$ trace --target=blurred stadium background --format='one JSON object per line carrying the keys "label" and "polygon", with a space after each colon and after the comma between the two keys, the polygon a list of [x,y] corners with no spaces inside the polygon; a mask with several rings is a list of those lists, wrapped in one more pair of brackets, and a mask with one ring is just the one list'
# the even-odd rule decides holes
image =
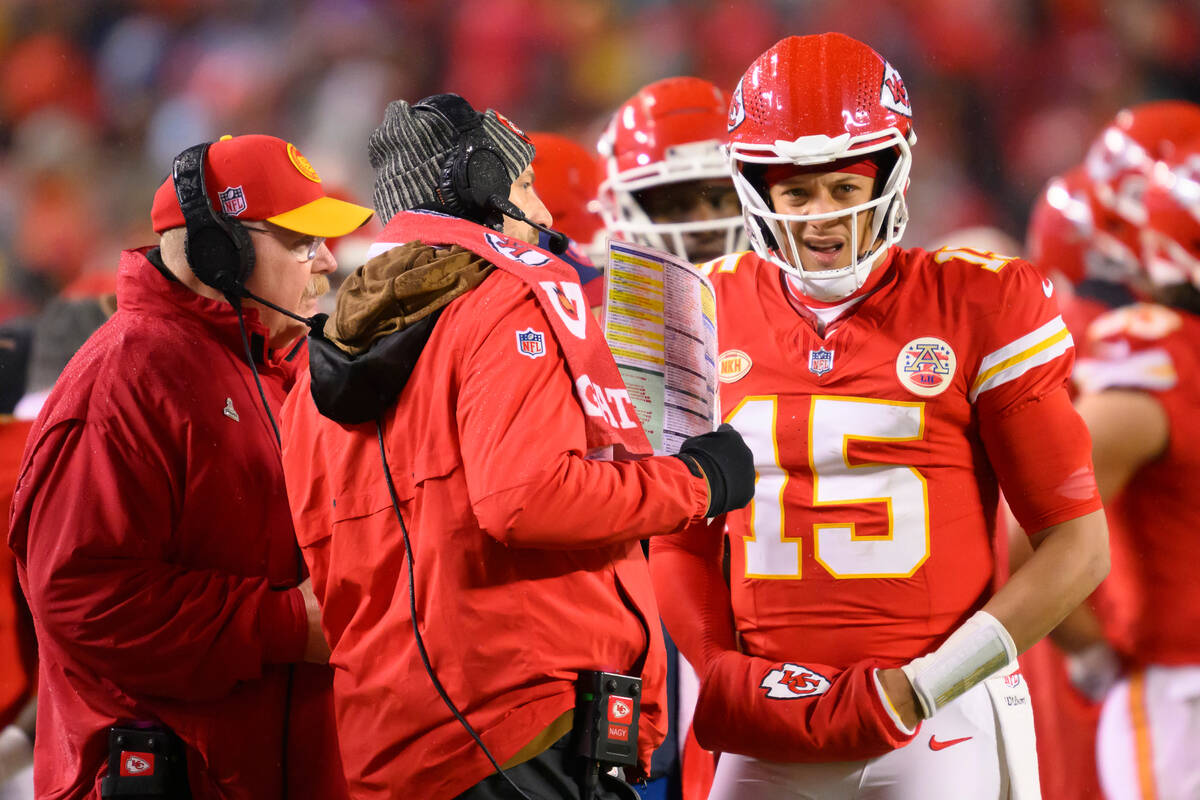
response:
{"label": "blurred stadium background", "polygon": [[899,69],[910,89],[918,134],[907,245],[921,245],[968,225],[991,225],[1021,239],[1031,203],[1046,179],[1079,162],[1091,137],[1124,105],[1167,96],[1200,101],[1200,3],[1191,0],[661,0],[128,0],[0,0],[0,323],[33,314],[64,287],[83,276],[112,273],[118,249],[154,242],[147,217],[152,195],[179,149],[227,133],[271,133],[295,142],[341,194],[369,205],[372,185],[365,144],[389,100],[454,90],[479,107],[496,107],[526,129],[561,132],[592,148],[610,112],[644,84],[669,75],[695,74],[730,89],[753,58],[784,35],[839,30],[869,42]]}

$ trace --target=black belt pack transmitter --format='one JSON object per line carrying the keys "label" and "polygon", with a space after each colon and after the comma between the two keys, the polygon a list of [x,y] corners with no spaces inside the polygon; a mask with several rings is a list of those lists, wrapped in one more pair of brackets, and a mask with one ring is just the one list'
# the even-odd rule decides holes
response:
{"label": "black belt pack transmitter", "polygon": [[576,753],[584,758],[607,765],[634,766],[637,762],[637,745],[640,714],[641,678],[599,671],[580,672],[576,687],[575,732],[577,741]]}

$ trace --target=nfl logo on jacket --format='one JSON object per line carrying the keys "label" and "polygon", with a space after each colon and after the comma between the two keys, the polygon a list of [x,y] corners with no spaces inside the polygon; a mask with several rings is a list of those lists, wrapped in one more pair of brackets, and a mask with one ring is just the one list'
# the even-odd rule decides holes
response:
{"label": "nfl logo on jacket", "polygon": [[516,334],[518,351],[523,355],[527,356],[534,359],[546,355],[544,333],[528,328],[523,331],[517,331]]}

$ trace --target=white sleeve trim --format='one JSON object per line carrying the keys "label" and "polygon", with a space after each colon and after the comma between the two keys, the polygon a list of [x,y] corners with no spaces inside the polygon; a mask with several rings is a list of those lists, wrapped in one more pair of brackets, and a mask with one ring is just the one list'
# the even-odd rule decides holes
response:
{"label": "white sleeve trim", "polygon": [[1073,340],[1061,316],[1057,316],[1048,323],[985,356],[981,361],[979,370],[968,396],[969,401],[974,402],[981,393],[1019,378],[1033,368],[1049,362],[1069,352],[1073,347]]}

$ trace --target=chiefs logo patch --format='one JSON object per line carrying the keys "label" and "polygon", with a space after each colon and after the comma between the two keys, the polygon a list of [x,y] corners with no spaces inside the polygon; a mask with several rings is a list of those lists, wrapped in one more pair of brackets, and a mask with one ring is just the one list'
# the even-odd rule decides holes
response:
{"label": "chiefs logo patch", "polygon": [[940,394],[948,388],[955,374],[957,365],[955,353],[947,343],[935,337],[922,337],[911,341],[902,348],[897,358],[896,365],[897,376],[902,386],[913,394],[924,397],[932,397]]}
{"label": "chiefs logo patch", "polygon": [[515,262],[531,267],[540,267],[550,263],[550,257],[522,243],[499,234],[489,232],[485,234],[485,241],[497,252]]}
{"label": "chiefs logo patch", "polygon": [[751,359],[745,352],[734,349],[720,354],[718,361],[718,379],[725,383],[732,383],[739,380],[747,374],[752,365]]}
{"label": "chiefs logo patch", "polygon": [[154,771],[154,753],[122,751],[121,756],[119,775],[126,776],[153,775]]}
{"label": "chiefs logo patch", "polygon": [[545,294],[551,307],[573,335],[580,339],[586,338],[588,309],[579,283],[542,281],[538,284]]}
{"label": "chiefs logo patch", "polygon": [[729,108],[727,122],[727,130],[731,132],[741,125],[745,119],[745,109],[743,99],[743,92],[742,79],[740,79],[733,94]]}
{"label": "chiefs logo patch", "polygon": [[830,687],[830,682],[826,677],[804,666],[786,663],[768,672],[761,681],[760,688],[767,689],[766,697],[783,700],[817,696],[826,692]]}
{"label": "chiefs logo patch", "polygon": [[290,161],[304,177],[313,182],[320,183],[321,180],[315,169],[307,159],[298,150],[293,144],[288,143],[286,147],[286,151]]}
{"label": "chiefs logo patch", "polygon": [[885,62],[885,68],[881,90],[880,102],[883,106],[904,116],[912,118],[912,111],[907,90],[899,73],[889,63]]}

